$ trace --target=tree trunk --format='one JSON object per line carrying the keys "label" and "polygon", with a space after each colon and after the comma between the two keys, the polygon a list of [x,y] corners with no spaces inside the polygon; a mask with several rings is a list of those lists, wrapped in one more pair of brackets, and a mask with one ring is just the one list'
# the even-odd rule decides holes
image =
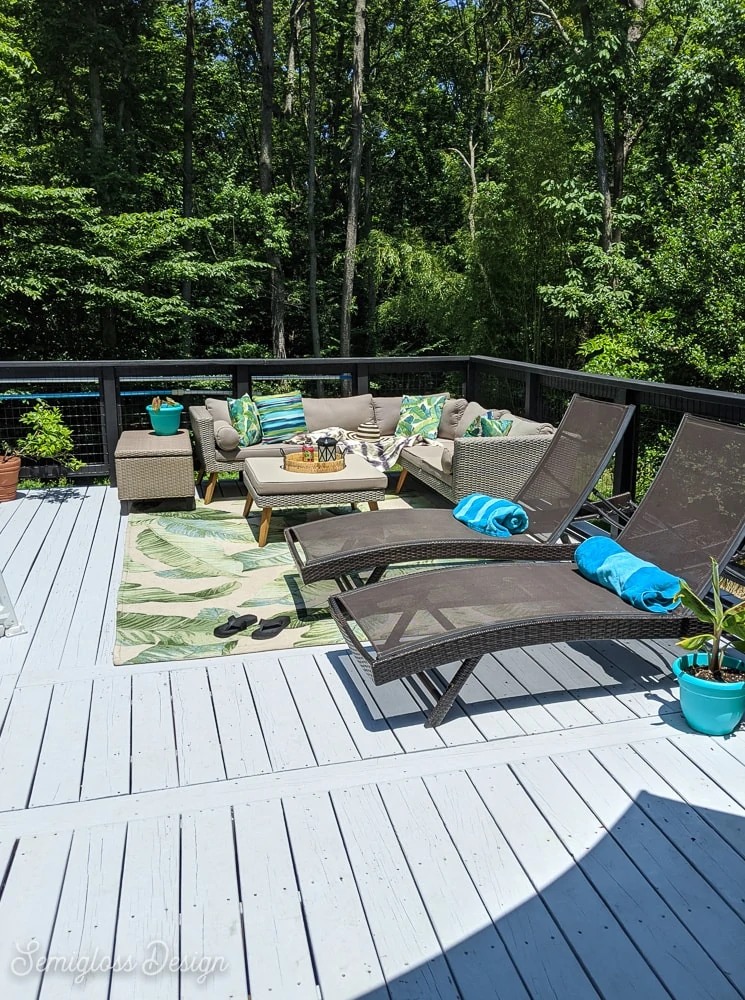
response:
{"label": "tree trunk", "polygon": [[359,206],[359,195],[362,149],[362,109],[366,16],[366,0],[355,0],[355,19],[353,61],[352,102],[352,117],[351,121],[352,143],[350,162],[348,204],[343,280],[341,300],[340,355],[346,357],[350,355],[351,341],[351,319]]}
{"label": "tree trunk", "polygon": [[89,65],[89,89],[91,112],[91,149],[94,161],[94,169],[99,166],[105,149],[104,127],[101,89],[97,7],[95,2],[91,2],[88,7],[88,18],[91,34],[90,38],[91,46]]}
{"label": "tree trunk", "polygon": [[[274,80],[274,45],[273,0],[263,0],[262,12],[261,61],[261,80],[262,84],[260,126],[259,177],[261,193],[266,197],[271,194],[273,185],[272,164],[272,143]],[[286,300],[283,275],[280,258],[276,251],[271,251],[269,255],[269,263],[271,267],[271,310],[272,348],[274,357],[281,358],[286,357],[284,321]]]}
{"label": "tree trunk", "polygon": [[321,357],[320,332],[318,322],[317,281],[317,262],[318,258],[317,247],[315,209],[316,174],[315,157],[316,148],[315,133],[317,75],[316,65],[318,44],[318,30],[315,0],[309,0],[310,42],[309,64],[308,135],[308,205],[309,279],[309,310],[313,356]]}
{"label": "tree trunk", "polygon": [[289,46],[287,62],[287,84],[283,109],[284,114],[290,116],[293,111],[297,72],[296,65],[296,54],[299,48],[300,30],[300,25],[304,8],[304,0],[293,0],[290,11],[289,20]]}
{"label": "tree trunk", "polygon": [[[187,0],[186,7],[185,68],[183,99],[183,174],[182,197],[184,218],[189,219],[193,216],[193,126],[195,71],[194,38],[195,34],[194,17],[194,0]],[[182,283],[182,298],[187,302],[191,302],[192,292],[190,279],[185,278]]]}
{"label": "tree trunk", "polygon": [[[610,250],[612,240],[613,210],[607,160],[604,121],[604,110],[600,93],[592,86],[589,106],[593,125],[594,152],[598,187],[602,200],[601,244],[606,252]],[[595,43],[594,24],[587,0],[580,3],[580,14],[584,39],[592,49]]]}

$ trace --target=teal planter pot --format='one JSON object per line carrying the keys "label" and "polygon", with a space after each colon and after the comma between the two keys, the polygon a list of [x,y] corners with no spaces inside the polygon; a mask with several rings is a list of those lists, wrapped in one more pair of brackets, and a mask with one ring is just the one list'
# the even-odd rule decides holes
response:
{"label": "teal planter pot", "polygon": [[146,408],[150,418],[152,428],[155,434],[165,436],[174,435],[178,432],[180,425],[181,414],[183,407],[180,403],[175,406],[161,406],[159,410],[153,409],[152,405],[148,405]]}
{"label": "teal planter pot", "polygon": [[743,681],[735,683],[721,683],[698,678],[685,672],[683,667],[692,663],[703,665],[709,661],[705,653],[689,654],[674,661],[671,667],[679,681],[681,709],[686,720],[693,729],[708,735],[728,735],[738,726],[745,714],[745,671],[741,660],[726,656],[722,659],[724,666],[743,671]]}

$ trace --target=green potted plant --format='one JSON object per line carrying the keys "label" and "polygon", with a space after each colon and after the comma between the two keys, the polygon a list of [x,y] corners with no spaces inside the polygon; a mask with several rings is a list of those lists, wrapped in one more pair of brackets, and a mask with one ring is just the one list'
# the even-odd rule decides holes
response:
{"label": "green potted plant", "polygon": [[183,406],[168,396],[163,401],[157,395],[146,408],[150,418],[152,428],[155,434],[164,436],[177,434],[179,428]]}
{"label": "green potted plant", "polygon": [[55,461],[67,471],[74,471],[85,465],[73,455],[73,439],[71,430],[64,422],[61,412],[58,407],[51,406],[42,400],[38,400],[36,404],[19,418],[19,422],[29,428],[29,433],[18,441],[15,447],[11,447],[6,441],[2,443],[2,456],[0,456],[0,502],[7,501],[15,499],[22,457]]}
{"label": "green potted plant", "polygon": [[[718,564],[712,558],[712,586],[714,607],[710,608],[681,580],[680,602],[706,626],[706,632],[680,640],[679,645],[692,652],[674,661],[672,668],[679,681],[681,709],[690,726],[700,732],[710,735],[728,735],[739,725],[745,713],[745,664],[740,660],[726,655],[722,647],[723,634],[734,636],[732,646],[739,651],[745,651],[745,600],[725,610],[720,595],[720,577]],[[708,652],[700,652],[707,644],[711,644]]]}

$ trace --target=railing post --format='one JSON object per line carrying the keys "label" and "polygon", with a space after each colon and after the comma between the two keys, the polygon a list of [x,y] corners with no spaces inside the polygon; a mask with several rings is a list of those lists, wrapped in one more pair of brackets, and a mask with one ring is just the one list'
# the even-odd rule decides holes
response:
{"label": "railing post", "polygon": [[356,380],[356,388],[355,392],[360,395],[369,393],[369,366],[366,364],[358,364],[355,366]]}
{"label": "railing post", "polygon": [[120,422],[118,400],[118,381],[115,366],[109,366],[102,369],[99,376],[99,383],[102,401],[103,431],[103,440],[106,451],[106,457],[111,485],[116,486],[115,450],[120,434]]}
{"label": "railing post", "polygon": [[615,392],[615,401],[625,405],[631,403],[635,403],[635,409],[631,420],[616,452],[614,467],[614,494],[629,492],[634,500],[636,486],[640,422],[640,408],[635,392],[620,389]]}
{"label": "railing post", "polygon": [[251,371],[249,366],[245,364],[237,364],[233,374],[233,382],[235,395],[236,399],[246,394],[251,395],[252,382]]}
{"label": "railing post", "polygon": [[465,380],[463,394],[464,398],[469,401],[476,401],[476,368],[473,360],[470,356],[466,363]]}
{"label": "railing post", "polygon": [[541,387],[539,375],[533,372],[527,372],[525,375],[525,411],[524,415],[526,419],[537,421],[542,420],[541,403]]}

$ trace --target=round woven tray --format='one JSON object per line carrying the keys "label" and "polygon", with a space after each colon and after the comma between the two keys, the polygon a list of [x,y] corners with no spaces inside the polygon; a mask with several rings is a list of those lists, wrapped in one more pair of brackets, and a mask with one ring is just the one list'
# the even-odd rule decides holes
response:
{"label": "round woven tray", "polygon": [[304,460],[301,454],[289,454],[284,457],[284,469],[289,472],[318,474],[319,473],[328,473],[342,471],[345,467],[343,455],[332,461],[324,462],[316,461],[312,462]]}

